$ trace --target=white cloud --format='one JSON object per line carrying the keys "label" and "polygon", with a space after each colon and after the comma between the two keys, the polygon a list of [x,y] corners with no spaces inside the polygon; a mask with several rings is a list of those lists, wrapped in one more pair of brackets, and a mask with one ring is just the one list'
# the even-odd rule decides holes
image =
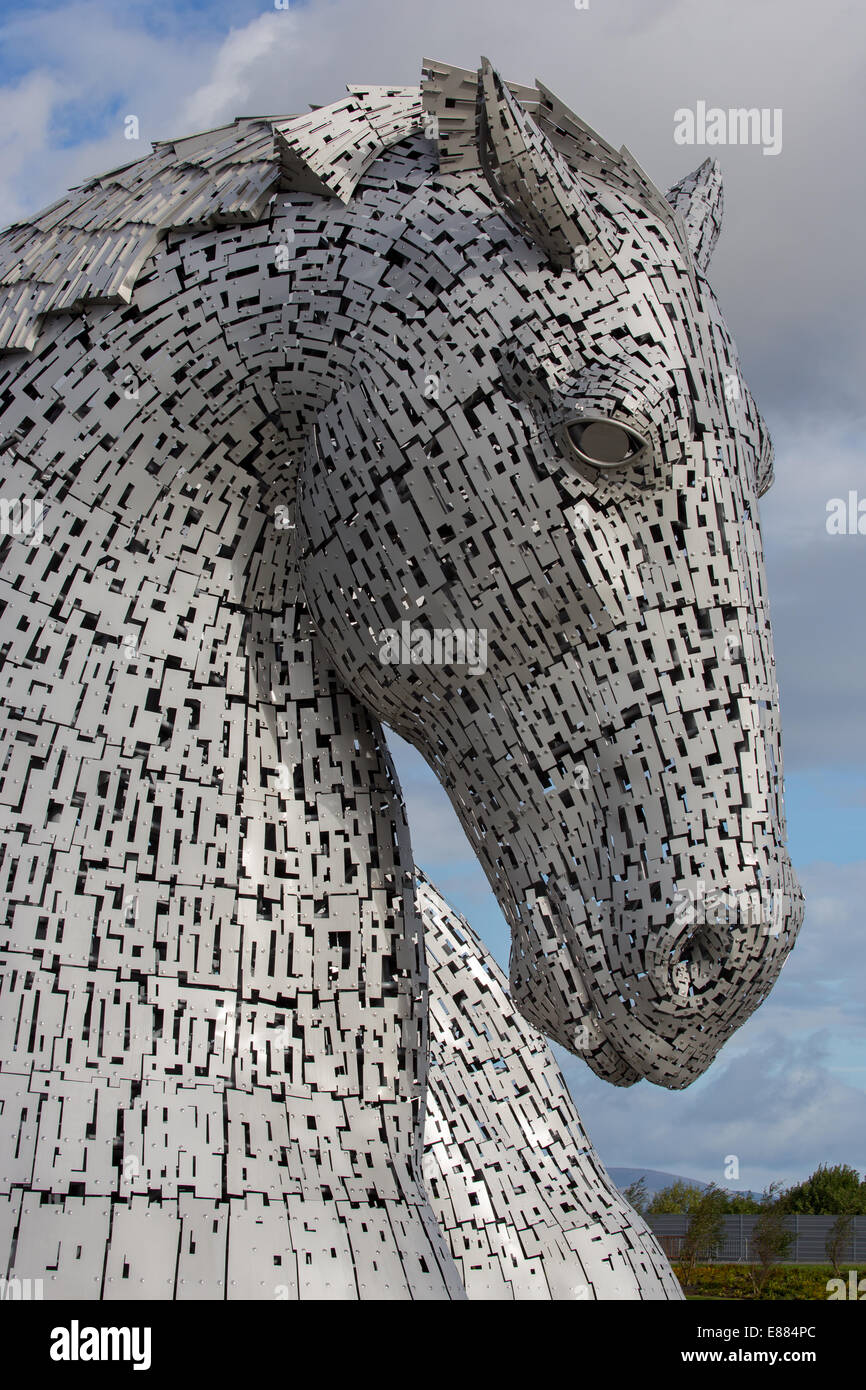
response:
{"label": "white cloud", "polygon": [[282,110],[281,104],[267,105],[267,97],[277,85],[274,79],[279,73],[286,74],[287,66],[302,62],[303,45],[300,39],[300,25],[296,15],[288,11],[275,11],[260,17],[241,29],[232,29],[220,48],[209,80],[190,95],[179,113],[178,129],[203,130],[227,123],[239,115],[276,114]]}
{"label": "white cloud", "polygon": [[46,73],[37,72],[29,75],[15,85],[0,89],[0,190],[5,190],[5,197],[1,192],[3,221],[11,221],[26,215],[29,209],[16,192],[19,177],[34,159],[39,159],[46,147],[51,114],[59,95],[58,84]]}

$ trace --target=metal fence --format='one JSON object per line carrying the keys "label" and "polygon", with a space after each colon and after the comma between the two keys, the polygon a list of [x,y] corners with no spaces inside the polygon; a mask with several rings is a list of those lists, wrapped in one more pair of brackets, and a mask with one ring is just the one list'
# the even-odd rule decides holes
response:
{"label": "metal fence", "polygon": [[[827,1264],[826,1240],[837,1218],[833,1216],[793,1215],[785,1218],[785,1224],[794,1237],[784,1263]],[[718,1245],[701,1252],[700,1258],[715,1263],[750,1263],[754,1258],[750,1250],[752,1233],[757,1219],[756,1215],[730,1215],[723,1218],[723,1236]],[[689,1220],[687,1215],[660,1215],[646,1217],[647,1221],[669,1259],[677,1259],[681,1251]],[[839,1259],[842,1264],[866,1263],[866,1215],[852,1217],[850,1233]]]}

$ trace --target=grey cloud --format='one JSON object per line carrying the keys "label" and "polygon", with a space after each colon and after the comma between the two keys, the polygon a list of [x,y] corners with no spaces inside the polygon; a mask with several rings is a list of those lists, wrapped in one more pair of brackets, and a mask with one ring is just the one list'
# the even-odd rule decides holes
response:
{"label": "grey cloud", "polygon": [[831,765],[849,767],[866,763],[863,741],[864,692],[866,688],[866,613],[863,606],[865,537],[823,535],[767,559],[778,676],[781,692],[786,766],[788,771]]}
{"label": "grey cloud", "polygon": [[[759,1190],[775,1179],[788,1184],[800,1180],[822,1162],[862,1164],[862,1138],[866,1124],[866,1094],[838,1079],[826,1064],[827,1040],[815,1032],[794,1039],[766,1031],[761,1039],[724,1063],[718,1061],[708,1076],[690,1091],[666,1094],[642,1081],[625,1096],[603,1085],[574,1059],[557,1052],[582,1118],[605,1162],[614,1166],[638,1163],[733,1187]],[[726,1180],[724,1168],[727,1156],[736,1155],[740,1165],[739,1183]]]}

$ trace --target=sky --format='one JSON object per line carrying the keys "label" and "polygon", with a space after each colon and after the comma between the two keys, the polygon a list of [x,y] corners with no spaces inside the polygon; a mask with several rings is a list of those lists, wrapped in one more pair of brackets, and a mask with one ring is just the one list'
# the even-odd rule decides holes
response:
{"label": "sky", "polygon": [[[826,521],[833,499],[865,500],[863,380],[866,375],[863,254],[866,8],[852,0],[536,0],[308,0],[282,8],[284,0],[138,0],[122,5],[113,0],[0,0],[0,226],[26,218],[80,181],[148,154],[151,141],[191,134],[244,115],[297,113],[341,98],[347,83],[414,84],[425,56],[475,69],[483,53],[510,79],[530,85],[537,76],[613,145],[626,144],[659,187],[666,188],[712,153],[721,162],[726,188],[726,222],[709,274],[738,346],[743,369],[775,439],[776,482],[761,508],[782,707],[790,847],[808,902],[801,937],[768,1001],[724,1048],[706,1075],[682,1093],[641,1082],[625,1091],[598,1080],[579,1059],[557,1052],[586,1129],[607,1165],[657,1168],[749,1189],[801,1179],[822,1161],[866,1168],[866,933],[866,743],[864,739],[866,534],[829,534]],[[415,751],[391,737],[409,809],[416,859],[506,966],[509,932],[444,793]],[[756,145],[686,147],[674,141],[677,109],[750,106],[782,112],[780,151],[769,155]],[[130,114],[137,117],[139,140],[124,138]]]}

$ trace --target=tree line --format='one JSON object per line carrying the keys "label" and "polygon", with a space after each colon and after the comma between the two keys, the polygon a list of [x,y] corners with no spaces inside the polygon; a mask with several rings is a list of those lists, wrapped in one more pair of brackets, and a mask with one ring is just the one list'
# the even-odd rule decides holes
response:
{"label": "tree line", "polygon": [[724,1217],[733,1214],[751,1214],[757,1217],[750,1238],[751,1259],[750,1274],[755,1296],[763,1297],[773,1267],[787,1256],[794,1234],[788,1229],[786,1217],[797,1214],[831,1215],[836,1218],[826,1237],[825,1251],[835,1273],[839,1275],[841,1263],[850,1247],[854,1216],[866,1213],[866,1179],[861,1179],[857,1170],[845,1164],[830,1166],[822,1164],[805,1180],[784,1190],[778,1181],[766,1188],[760,1198],[726,1191],[711,1183],[704,1188],[679,1180],[649,1198],[643,1178],[629,1185],[622,1193],[641,1216],[681,1214],[689,1217],[678,1260],[684,1285],[688,1285],[699,1262],[713,1259],[713,1253],[722,1240]]}
{"label": "tree line", "polygon": [[861,1179],[857,1170],[846,1164],[830,1166],[822,1164],[804,1181],[785,1189],[775,1183],[759,1197],[725,1190],[713,1184],[703,1188],[679,1179],[650,1197],[643,1178],[623,1189],[623,1195],[641,1216],[672,1214],[693,1215],[699,1208],[706,1207],[709,1193],[714,1210],[720,1215],[743,1214],[761,1215],[770,1204],[782,1215],[804,1214],[823,1215],[866,1215],[866,1178]]}

